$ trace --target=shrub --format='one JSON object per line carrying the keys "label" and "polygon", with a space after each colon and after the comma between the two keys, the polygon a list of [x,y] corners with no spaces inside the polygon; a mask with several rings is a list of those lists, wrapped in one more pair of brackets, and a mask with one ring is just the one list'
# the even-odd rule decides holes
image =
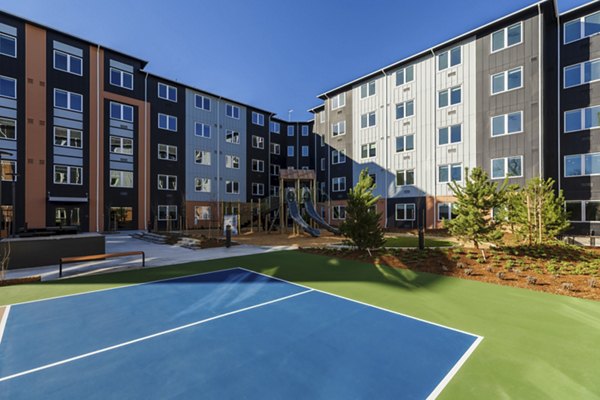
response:
{"label": "shrub", "polygon": [[502,271],[498,271],[496,275],[500,280],[504,280],[505,278],[505,273]]}
{"label": "shrub", "polygon": [[532,285],[536,285],[537,283],[537,278],[533,276],[527,276],[526,279],[528,284]]}
{"label": "shrub", "polygon": [[597,288],[598,286],[598,284],[597,279],[593,278],[589,278],[587,282],[589,287],[592,288]]}
{"label": "shrub", "polygon": [[575,288],[574,287],[573,283],[569,282],[563,282],[561,286],[562,289],[567,291],[571,291]]}
{"label": "shrub", "polygon": [[463,271],[465,275],[469,276],[473,274],[473,269],[469,268],[465,268],[467,269],[463,269],[465,270]]}

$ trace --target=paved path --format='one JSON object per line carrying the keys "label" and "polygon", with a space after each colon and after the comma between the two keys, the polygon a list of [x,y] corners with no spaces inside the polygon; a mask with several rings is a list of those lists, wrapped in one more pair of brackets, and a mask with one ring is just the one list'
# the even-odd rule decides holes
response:
{"label": "paved path", "polygon": [[[263,246],[239,245],[228,248],[216,248],[197,250],[188,249],[177,246],[156,244],[133,238],[127,234],[106,235],[106,252],[144,251],[146,256],[146,267],[155,267],[189,262],[257,254],[275,251],[294,249],[290,246]],[[63,276],[69,276],[102,272],[116,269],[139,268],[142,260],[140,256],[121,258],[74,264],[63,265]],[[20,269],[6,271],[5,279],[11,279],[35,276],[41,276],[42,280],[51,280],[58,279],[58,265]]]}

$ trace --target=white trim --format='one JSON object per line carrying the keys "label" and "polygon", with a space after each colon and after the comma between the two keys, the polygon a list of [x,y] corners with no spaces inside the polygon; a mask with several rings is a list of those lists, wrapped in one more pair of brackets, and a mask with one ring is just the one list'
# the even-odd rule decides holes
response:
{"label": "white trim", "polygon": [[[241,111],[240,107],[234,105],[229,103],[226,103],[226,116],[233,119],[237,119],[239,120],[241,115]],[[229,108],[231,108],[231,115],[228,114]],[[236,108],[237,110],[237,117],[236,114]]]}
{"label": "white trim", "polygon": [[[590,176],[600,176],[600,173],[596,173],[588,174],[585,173],[585,156],[600,156],[600,152],[593,153],[571,154],[563,155],[563,173],[565,178],[570,178]],[[568,157],[578,157],[580,164],[581,174],[577,175],[567,175],[567,166],[566,162]]]}
{"label": "white trim", "polygon": [[[83,61],[82,57],[77,56],[66,52],[64,51],[54,49],[53,52],[53,69],[54,69],[58,71],[69,73],[78,76],[83,76]],[[56,57],[57,53],[61,53],[61,54],[66,56],[67,58],[67,69],[63,69],[57,68],[56,63]],[[73,58],[78,59],[81,63],[81,73],[77,73],[70,70],[71,62],[72,57]]]}
{"label": "white trim", "polygon": [[110,351],[168,334],[176,332],[203,324],[215,320],[275,303],[306,294],[315,290],[309,289],[304,291],[297,293],[239,309],[207,318],[156,333],[104,348],[52,363],[0,378],[0,382],[7,381],[15,378],[51,368],[57,366]]}
{"label": "white trim", "polygon": [[[441,52],[437,53],[435,59],[435,68],[436,72],[441,72],[461,65],[463,59],[462,44],[458,45]],[[460,60],[459,64],[451,65],[451,52],[457,48],[459,48],[460,56]],[[441,55],[444,55],[442,54],[447,54],[448,56],[448,60],[447,58],[448,63],[447,67],[440,69],[439,66],[439,60]]]}
{"label": "white trim", "polygon": [[[395,121],[398,121],[415,116],[415,98],[408,100],[400,102],[395,104]],[[408,115],[407,114],[407,107],[408,103],[412,103],[412,114]],[[399,118],[397,114],[398,112],[398,107],[401,106],[402,104],[403,110],[403,116]],[[462,99],[462,92],[461,94],[461,101]]]}
{"label": "white trim", "polygon": [[[109,70],[109,83],[113,86],[119,87],[125,89],[133,91],[134,89],[134,77],[132,73],[115,67],[111,66]],[[130,75],[131,77],[131,87],[125,86],[124,81],[124,76],[126,75]],[[117,83],[112,81],[112,72],[114,71],[118,73],[119,73],[119,82]]]}
{"label": "white trim", "polygon": [[[524,78],[523,74],[524,70],[523,66],[519,66],[521,67],[514,68],[490,75],[490,96],[492,96],[520,89],[524,87]],[[520,75],[520,86],[508,89],[508,74],[515,71],[519,69]],[[504,75],[503,76],[504,89],[500,91],[494,93],[493,82],[495,77],[500,75]]]}
{"label": "white trim", "polygon": [[[461,104],[462,104],[463,100],[462,91],[462,84],[460,85],[454,86],[446,89],[440,90],[437,91],[437,98],[435,99],[437,107],[438,111],[439,110],[443,109]],[[460,91],[460,98],[461,96],[460,102],[456,103],[452,103],[451,100],[451,94],[453,90],[458,88]],[[444,92],[447,92],[448,98],[448,104],[444,106],[440,106],[440,94]]]}
{"label": "white trim", "polygon": [[[573,88],[576,87],[600,81],[600,78],[587,81],[585,79],[585,64],[597,62],[600,63],[600,58],[594,58],[596,59],[587,60],[579,63],[568,65],[563,68],[563,89]],[[567,86],[566,75],[567,70],[574,67],[578,67],[580,75],[580,83],[575,84]]]}
{"label": "white trim", "polygon": [[[158,148],[157,159],[161,160],[170,161],[178,161],[178,148],[176,145],[172,145],[161,143],[157,143]],[[176,149],[175,150],[175,158],[171,160],[168,156],[169,154],[169,149],[171,149],[172,148]],[[166,148],[165,150],[167,154],[166,158],[161,157],[160,154],[161,153],[160,148],[161,146],[165,146]]]}
{"label": "white trim", "polygon": [[[158,129],[170,131],[175,132],[177,132],[178,128],[178,118],[175,116],[167,114],[162,113],[158,113],[158,117],[157,124]],[[165,126],[161,126],[161,116],[166,117],[166,124]],[[171,126],[171,122],[173,122],[174,120],[174,130]]]}
{"label": "white trim", "polygon": [[[75,92],[71,92],[63,89],[55,88],[53,94],[53,107],[61,109],[64,109],[75,112],[82,113],[84,109],[84,99],[83,95],[80,94]],[[63,92],[67,94],[67,107],[62,107],[57,105],[56,102],[56,96],[57,92]],[[81,98],[81,110],[76,110],[78,109],[71,108],[71,102],[72,104],[71,98],[73,95],[78,96]]]}
{"label": "white trim", "polygon": [[4,312],[2,318],[1,320],[0,318],[0,345],[2,342],[2,340],[5,329],[7,325],[8,318],[11,307],[11,305],[6,305],[8,306],[4,306]]}
{"label": "white trim", "polygon": [[4,53],[0,53],[0,55],[13,58],[17,58],[18,48],[18,41],[17,43],[18,38],[16,36],[10,35],[6,33],[0,32],[0,36],[3,36],[9,38],[7,39],[12,39],[14,40],[15,50],[15,54],[13,55],[15,56]]}
{"label": "white trim", "polygon": [[[396,202],[394,212],[395,210],[394,217],[395,221],[415,221],[416,219],[416,204],[414,203],[397,203]],[[406,218],[407,206],[412,206],[413,210],[413,218]],[[398,218],[398,212],[399,206],[402,206],[404,212],[405,218],[403,219]]]}
{"label": "white trim", "polygon": [[[523,176],[523,168],[524,170],[523,161],[523,154],[518,156],[510,156],[495,158],[490,160],[490,180],[500,179],[522,178]],[[508,175],[508,160],[512,158],[519,158],[521,165],[521,175]],[[502,176],[496,177],[493,176],[493,167],[494,161],[498,160],[503,160],[504,171]]]}
{"label": "white trim", "polygon": [[[586,127],[585,124],[585,110],[597,108],[600,108],[600,105],[592,105],[587,107],[575,109],[567,110],[563,112],[563,133],[570,133],[596,129],[600,128],[600,123],[594,126]],[[571,130],[567,130],[567,113],[572,113],[574,112],[578,112],[581,125],[579,129]]]}
{"label": "white trim", "polygon": [[[506,49],[519,45],[523,43],[523,27],[522,20],[518,22],[501,29],[494,32],[489,35],[490,39],[490,54],[494,54]],[[520,39],[517,43],[510,45],[506,45],[508,42],[508,29],[516,25],[520,25]],[[503,30],[504,36],[504,40],[505,46],[497,50],[493,50],[493,35],[499,32]]]}
{"label": "white trim", "polygon": [[[463,142],[463,123],[457,123],[459,124],[455,124],[439,127],[437,129],[437,136],[436,145],[439,147],[449,146],[459,144]],[[452,142],[451,139],[451,128],[456,126],[460,126],[460,141],[456,142]],[[442,129],[446,129],[449,131],[447,132],[448,138],[448,142],[443,144],[440,144],[440,130]]]}
{"label": "white trim", "polygon": [[[491,138],[495,138],[500,137],[522,133],[524,132],[523,124],[524,113],[521,109],[521,111],[510,112],[505,114],[501,114],[490,117],[490,134]],[[512,114],[517,114],[515,113],[519,113],[521,118],[520,130],[513,132],[508,132],[508,116]],[[504,123],[504,132],[496,135],[494,135],[493,130],[493,119],[503,117]]]}
{"label": "white trim", "polygon": [[[585,18],[600,13],[600,11],[596,11],[574,19],[562,23],[563,44],[565,45],[577,42],[581,40],[595,36],[600,34],[600,32],[597,32],[590,35],[585,35],[584,29],[585,25]],[[580,37],[574,40],[567,42],[566,37],[566,26],[573,23],[578,22],[580,29]],[[581,6],[565,12],[561,15],[565,14],[566,12],[570,12],[582,7],[589,5],[591,3],[587,2]]]}
{"label": "white trim", "polygon": [[[178,88],[161,82],[158,82],[157,87],[157,96],[158,98],[177,103],[178,92]],[[160,94],[160,86],[164,86],[166,90],[166,93],[167,97],[162,97]],[[175,91],[175,98],[174,100],[169,98],[169,89],[174,89]]]}

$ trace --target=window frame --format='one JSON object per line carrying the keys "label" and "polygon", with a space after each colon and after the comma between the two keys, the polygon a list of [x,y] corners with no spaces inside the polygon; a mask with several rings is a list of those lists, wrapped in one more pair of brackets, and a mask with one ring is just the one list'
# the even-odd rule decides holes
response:
{"label": "window frame", "polygon": [[[212,129],[211,125],[200,122],[195,122],[194,127],[194,136],[207,139],[210,139],[212,135]],[[205,129],[203,128],[208,128],[208,136],[205,135]],[[201,135],[198,134],[198,127],[201,127]]]}
{"label": "window frame", "polygon": [[[178,179],[177,175],[159,174],[157,174],[157,190],[166,191],[177,191],[178,185]],[[165,178],[166,187],[162,188],[160,186],[160,184],[161,178]],[[172,180],[175,183],[174,188],[170,188],[169,184]]]}
{"label": "window frame", "polygon": [[[346,178],[347,177],[344,176],[340,177],[333,177],[332,180],[332,192],[345,192],[346,190]],[[342,182],[343,184],[343,189],[342,186]],[[337,189],[336,191],[336,187],[337,185]]]}
{"label": "window frame", "polygon": [[[331,164],[334,165],[345,164],[346,162],[346,150],[344,149],[338,149],[340,150],[333,149],[331,152]],[[322,162],[326,158],[321,158]],[[337,157],[337,162],[335,161],[336,159]],[[324,170],[324,168],[321,169]]]}
{"label": "window frame", "polygon": [[[437,145],[438,147],[449,146],[459,144],[463,142],[463,125],[464,124],[460,123],[458,124],[454,124],[441,127],[440,126],[437,130]],[[460,140],[455,142],[452,141],[452,128],[457,127],[457,125],[460,129]],[[440,131],[443,129],[447,129],[448,141],[447,143],[440,143]]]}
{"label": "window frame", "polygon": [[[416,183],[416,179],[415,168],[407,168],[409,169],[396,170],[395,174],[394,175],[394,184],[396,188],[398,188],[408,186],[414,186]],[[408,183],[408,178],[407,180],[408,173],[411,173],[412,179],[412,183]],[[398,180],[399,175],[402,175],[404,183],[400,184]]]}
{"label": "window frame", "polygon": [[[111,101],[109,104],[109,118],[115,120],[121,121],[129,123],[133,123],[135,118],[134,117],[134,108],[133,106],[117,102]],[[114,117],[112,113],[113,109],[113,105],[115,105],[119,107],[120,111],[120,117],[118,118]],[[127,108],[131,109],[131,113],[132,119],[130,120],[124,118],[125,114],[124,112],[125,108]]]}
{"label": "window frame", "polygon": [[[295,157],[295,146],[293,145],[288,145],[287,148],[287,157]],[[293,154],[290,154],[290,150],[291,148],[291,153]]]}
{"label": "window frame", "polygon": [[[593,153],[571,154],[563,155],[563,178],[572,178],[592,176],[600,176],[600,169],[598,173],[589,173],[591,174],[586,173],[586,159],[585,161],[586,156],[593,156],[600,157],[600,152],[595,152]],[[567,158],[575,158],[575,157],[579,158],[579,164],[581,173],[577,175],[567,175]]]}
{"label": "window frame", "polygon": [[[169,131],[173,132],[177,132],[178,128],[178,120],[177,116],[175,116],[163,113],[158,113],[158,121],[157,125],[158,129],[166,130]],[[166,126],[161,126],[161,117],[166,117]],[[174,128],[171,127],[171,122],[174,121]]]}
{"label": "window frame", "polygon": [[[83,58],[66,52],[61,50],[53,49],[53,69],[59,71],[69,73],[78,76],[83,76]],[[57,67],[56,63],[56,59],[57,53],[59,53],[67,57],[67,69],[62,69]],[[71,71],[71,60],[73,59],[79,60],[81,69],[81,73]]]}
{"label": "window frame", "polygon": [[[368,142],[370,143],[365,143],[361,144],[360,151],[361,149],[361,159],[366,159],[373,158],[377,157],[377,142]],[[363,150],[366,150],[366,156],[363,156]],[[371,155],[371,151],[375,152],[373,153],[375,154]]]}
{"label": "window frame", "polygon": [[[241,136],[240,132],[235,130],[230,129],[226,129],[225,132],[225,141],[226,143],[235,144],[240,144],[240,140]],[[230,136],[229,138],[227,137]]]}
{"label": "window frame", "polygon": [[[409,133],[411,134],[407,134],[396,136],[395,145],[395,152],[396,154],[401,153],[406,153],[410,152],[415,151],[416,146],[415,145],[415,134],[413,133]],[[412,147],[411,149],[407,149],[406,138],[412,136]],[[403,145],[402,150],[398,150],[398,140],[402,138]]]}
{"label": "window frame", "polygon": [[[442,109],[462,104],[463,99],[462,92],[462,84],[456,86],[450,87],[446,89],[438,90],[437,95],[437,107],[438,109]],[[457,89],[460,91],[460,101],[456,103],[452,103],[452,92]],[[446,92],[448,97],[448,104],[443,106],[440,105],[440,95],[445,92]]]}
{"label": "window frame", "polygon": [[[194,149],[194,164],[210,166],[212,161],[211,160],[212,156],[210,151]],[[208,154],[208,162],[204,162],[204,155]],[[203,162],[198,162],[198,156],[200,153],[201,157],[201,158]]]}
{"label": "window frame", "polygon": [[[414,81],[415,77],[415,67],[414,69],[415,64],[412,64],[395,71],[394,76],[395,74],[395,87],[399,87],[407,84]],[[407,70],[412,70],[411,76],[412,74],[412,76],[410,80],[406,80]],[[400,73],[401,72],[402,72],[403,80],[402,78],[403,83],[398,83],[398,77]]]}
{"label": "window frame", "polygon": [[[63,109],[74,112],[83,113],[84,105],[84,100],[83,95],[82,95],[78,93],[68,91],[61,89],[55,88],[54,91],[54,102],[53,106],[56,108]],[[67,107],[62,107],[57,105],[56,102],[56,96],[58,92],[63,92],[67,94]],[[79,96],[81,99],[81,110],[70,108],[72,104],[72,97],[75,96]]]}
{"label": "window frame", "polygon": [[[519,45],[523,43],[523,27],[522,20],[516,23],[496,31],[490,34],[490,54],[494,54],[506,49],[514,47]],[[519,24],[520,36],[519,42],[508,46],[508,30]],[[503,36],[504,44],[502,48],[495,50],[493,48],[493,35],[500,32],[503,32]]]}
{"label": "window frame", "polygon": [[[176,145],[173,145],[158,143],[158,151],[157,156],[159,160],[172,161],[178,161],[178,149]],[[173,159],[169,158],[169,150],[174,148],[175,152],[175,158]],[[164,146],[167,157],[165,158],[160,156],[161,154],[161,146]]]}
{"label": "window frame", "polygon": [[301,157],[308,157],[310,156],[310,152],[309,147],[308,145],[302,145],[301,148]]}
{"label": "window frame", "polygon": [[[414,203],[396,203],[395,206],[395,211],[394,215],[395,221],[416,221],[416,204]],[[411,205],[413,210],[412,213],[413,218],[406,218],[407,214],[407,210]],[[398,218],[398,212],[400,208],[402,208],[404,213],[404,218]]]}
{"label": "window frame", "polygon": [[[369,111],[371,112],[364,113],[360,115],[360,129],[365,129],[372,128],[377,126],[377,116],[376,111]],[[371,126],[370,124],[371,118],[369,118],[373,115],[374,117],[374,122]],[[365,115],[366,117],[365,121],[367,122],[365,126],[363,126],[363,118]]]}
{"label": "window frame", "polygon": [[308,137],[310,133],[309,130],[309,126],[307,125],[302,125],[301,128],[301,136],[306,137]]}
{"label": "window frame", "polygon": [[18,137],[18,123],[17,119],[7,118],[9,117],[0,116],[0,121],[8,121],[10,124],[12,121],[12,125],[14,128],[14,138],[4,137],[0,137],[1,140],[12,140],[16,141]]}
{"label": "window frame", "polygon": [[[341,108],[345,107],[346,103],[346,92],[343,92],[331,98],[331,109],[332,111]],[[337,102],[337,106],[334,107],[334,102]],[[343,99],[342,103],[340,106],[340,99]]]}
{"label": "window frame", "polygon": [[[229,103],[226,103],[226,114],[225,112],[226,117],[239,120],[241,116],[241,111],[240,107],[234,105]],[[231,116],[230,113],[230,109],[231,111]]]}
{"label": "window frame", "polygon": [[[252,172],[254,172],[263,173],[264,171],[265,161],[260,159],[252,159],[251,162],[251,166]],[[255,163],[257,168],[255,170]]]}
{"label": "window frame", "polygon": [[[594,126],[586,127],[586,110],[590,109],[591,110],[595,108],[599,108],[600,110],[600,105],[595,105],[587,107],[576,109],[568,110],[564,111],[563,116],[563,131],[565,134],[569,133],[578,132],[600,128],[600,120],[598,125]],[[581,124],[580,129],[571,130],[567,130],[567,115],[575,112],[579,112],[579,120]]]}
{"label": "window frame", "polygon": [[[241,161],[241,157],[237,155],[229,154],[225,154],[225,168],[230,169],[240,169]],[[231,166],[226,166],[228,165],[228,160],[230,165]],[[236,166],[237,163],[237,168]]]}
{"label": "window frame", "polygon": [[265,138],[261,136],[256,135],[252,135],[252,147],[256,149],[264,149],[265,145]]}
{"label": "window frame", "polygon": [[[251,185],[251,190],[252,196],[263,196],[265,195],[264,190],[264,183],[252,182]],[[255,188],[261,190],[256,190],[255,192]]]}
{"label": "window frame", "polygon": [[0,33],[0,37],[4,37],[8,39],[8,40],[12,40],[14,44],[14,56],[13,54],[9,54],[2,52],[0,52],[0,56],[1,55],[13,58],[17,58],[18,54],[18,37],[1,32]]}
{"label": "window frame", "polygon": [[8,81],[12,81],[14,88],[14,96],[3,95],[1,93],[0,96],[1,97],[12,99],[17,99],[18,95],[17,79],[8,76],[0,75],[0,79],[4,79]]}
{"label": "window frame", "polygon": [[[507,179],[517,178],[521,178],[524,176],[523,155],[516,156],[510,156],[494,158],[490,160],[490,180],[502,179],[509,178]],[[520,159],[520,175],[508,175],[508,164],[510,159]],[[499,160],[503,160],[503,164],[504,170],[502,176],[493,176],[494,168],[494,162]]]}
{"label": "window frame", "polygon": [[[227,194],[231,194],[235,195],[236,194],[240,194],[240,186],[239,181],[231,180],[226,180],[225,183],[225,193]],[[229,189],[227,187],[230,183],[232,191],[228,191],[227,189]]]}
{"label": "window frame", "polygon": [[[439,202],[438,204],[437,202],[437,207],[436,220],[441,222],[445,219],[450,220],[454,219],[452,217],[453,212],[452,212],[455,203],[451,202]],[[440,218],[440,210],[441,206],[448,206],[448,218]]]}
{"label": "window frame", "polygon": [[[174,86],[173,86],[160,82],[158,82],[157,87],[157,97],[177,104],[178,88]],[[173,89],[175,95],[174,99],[169,98],[170,89]],[[165,88],[166,97],[161,96],[161,86]]]}
{"label": "window frame", "polygon": [[[415,108],[414,99],[404,101],[396,104],[395,113],[395,120],[398,121],[408,118],[413,117],[415,114]],[[407,107],[411,102],[412,110],[412,112],[409,116],[407,113]],[[403,115],[402,117],[398,117],[398,110],[402,105]]]}
{"label": "window frame", "polygon": [[[346,121],[344,120],[333,123],[332,124],[332,137],[342,136],[346,134]],[[343,127],[343,131],[341,134],[340,131],[340,127]],[[336,130],[337,128],[337,132],[336,134]]]}
{"label": "window frame", "polygon": [[[113,86],[122,88],[124,89],[133,91],[134,89],[134,77],[133,73],[123,70],[113,66],[110,66],[109,71],[109,84]],[[124,83],[124,76],[128,74],[131,78],[131,87],[125,86]],[[119,73],[120,78],[120,82],[118,83],[113,82],[113,71]]]}
{"label": "window frame", "polygon": [[[109,135],[109,153],[113,154],[128,155],[133,155],[134,153],[134,142],[133,138],[124,137],[120,136],[113,135]],[[119,140],[119,149],[125,149],[124,144],[125,141],[130,141],[131,143],[131,152],[129,153],[121,151],[113,151],[113,147],[112,142],[113,138]]]}
{"label": "window frame", "polygon": [[[60,164],[53,164],[53,183],[57,185],[72,185],[83,186],[83,166],[75,166]],[[63,167],[67,168],[66,176],[67,182],[56,182],[56,167]],[[71,182],[72,170],[79,170],[79,174],[80,182],[76,183]],[[14,172],[16,173],[16,163]],[[12,160],[5,160],[8,161],[14,161]]]}
{"label": "window frame", "polygon": [[[364,99],[371,97],[375,95],[376,95],[376,80],[371,80],[371,81],[364,83],[359,86],[359,96],[361,100]],[[363,89],[365,89],[365,93],[363,95]]]}
{"label": "window frame", "polygon": [[[211,178],[201,177],[194,177],[194,191],[198,193],[211,193],[212,191],[212,185]],[[204,188],[203,183],[207,183],[207,190],[199,190],[198,187],[199,187],[198,183],[200,183],[200,188],[202,189]]]}
{"label": "window frame", "polygon": [[280,155],[281,153],[281,146],[279,143],[275,143],[271,142],[270,145],[270,154],[276,155]]}
{"label": "window frame", "polygon": [[[177,205],[158,205],[157,208],[157,220],[160,221],[176,221],[178,218],[178,209]],[[161,212],[161,208],[166,211],[163,213],[168,217],[166,218],[160,218]],[[174,208],[175,214],[174,218],[170,218],[171,214],[171,212]]]}
{"label": "window frame", "polygon": [[[133,171],[110,169],[109,172],[109,187],[124,188],[132,189],[135,185],[134,184],[134,180],[135,176],[133,172]],[[112,178],[113,172],[118,172],[119,174],[119,182],[125,182],[124,178],[123,180],[124,174],[131,174],[131,186],[115,185],[112,184]]]}
{"label": "window frame", "polygon": [[[597,11],[583,16],[563,23],[562,25],[563,41],[563,45],[566,45],[572,43],[600,34],[600,32],[596,32],[590,35],[585,35],[585,19],[589,17],[600,13],[600,11]],[[579,24],[579,37],[573,40],[567,41],[566,29],[568,25],[574,24],[575,23]]]}
{"label": "window frame", "polygon": [[344,205],[333,205],[332,208],[332,219],[335,220],[345,220],[346,218],[346,206]]}
{"label": "window frame", "polygon": [[[449,164],[441,164],[437,166],[437,183],[440,184],[447,184],[451,182],[455,182],[462,183],[464,178],[463,163],[451,163]],[[458,166],[460,167],[461,179],[459,180],[452,180],[452,169],[456,167]],[[440,170],[442,168],[448,168],[448,176],[449,180],[447,181],[441,181],[440,178],[441,177]]]}
{"label": "window frame", "polygon": [[263,126],[264,126],[265,117],[264,114],[253,111],[252,112],[252,122],[254,125]]}
{"label": "window frame", "polygon": [[[212,105],[212,99],[206,96],[194,93],[194,107],[205,111],[211,111]],[[201,107],[198,107],[198,102],[199,98],[200,100]],[[207,102],[209,108],[205,108],[205,102]]]}
{"label": "window frame", "polygon": [[[436,70],[437,72],[441,72],[451,68],[453,68],[462,64],[462,45],[458,45],[436,55]],[[451,61],[452,59],[452,51],[456,50],[457,48],[459,49],[460,57],[460,62],[456,64],[452,65]],[[440,59],[443,54],[447,54],[448,58],[448,64],[445,68],[440,68]]]}
{"label": "window frame", "polygon": [[[490,117],[490,132],[491,138],[495,138],[523,133],[524,131],[523,114],[523,110],[519,110],[521,111],[517,111],[504,114],[497,115]],[[508,131],[508,125],[509,116],[515,114],[520,114],[520,130],[513,132]],[[504,128],[504,133],[494,135],[494,120],[498,118],[503,118]]]}
{"label": "window frame", "polygon": [[[523,76],[524,70],[523,66],[518,66],[520,67],[513,68],[494,74],[490,74],[490,96],[494,96],[500,94],[510,92],[516,90],[522,89],[524,86],[524,81]],[[509,89],[508,88],[508,77],[509,73],[513,72],[518,70],[520,74],[520,82],[519,86]],[[498,75],[503,75],[503,83],[504,89],[500,91],[494,93],[493,81],[494,83],[494,77],[500,76]]]}

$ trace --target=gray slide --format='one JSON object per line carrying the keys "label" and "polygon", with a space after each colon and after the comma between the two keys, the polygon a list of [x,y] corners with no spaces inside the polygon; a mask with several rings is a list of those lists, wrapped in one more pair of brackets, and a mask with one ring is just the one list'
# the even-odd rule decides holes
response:
{"label": "gray slide", "polygon": [[303,195],[304,205],[308,215],[312,219],[320,226],[336,235],[340,235],[341,233],[339,229],[332,226],[327,223],[318,213],[315,209],[312,200],[310,189],[304,187],[303,191]]}
{"label": "gray slide", "polygon": [[321,232],[317,229],[311,227],[301,216],[299,210],[298,204],[296,200],[296,194],[294,189],[288,188],[286,191],[286,199],[290,215],[294,222],[300,226],[303,230],[309,234],[314,237],[319,237]]}

